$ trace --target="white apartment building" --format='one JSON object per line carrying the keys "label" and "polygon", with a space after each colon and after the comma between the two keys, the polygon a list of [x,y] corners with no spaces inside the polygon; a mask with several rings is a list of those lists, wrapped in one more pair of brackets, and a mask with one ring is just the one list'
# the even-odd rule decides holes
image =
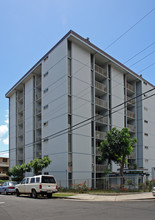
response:
{"label": "white apartment building", "polygon": [[[10,127],[9,131],[10,167],[30,161],[37,157],[42,157],[48,155],[52,161],[48,168],[44,172],[54,175],[57,180],[65,179],[67,184],[71,183],[71,179],[95,179],[103,176],[104,171],[108,169],[107,164],[102,162],[100,165],[97,159],[100,154],[96,148],[105,137],[105,132],[113,127],[119,128],[128,127],[132,137],[137,137],[138,142],[132,154],[128,159],[130,170],[136,163],[137,169],[141,169],[148,173],[150,179],[155,178],[154,174],[155,168],[155,97],[149,97],[154,91],[144,94],[143,93],[154,88],[154,86],[100,49],[91,43],[88,38],[85,39],[71,30],[45,55],[6,93],[6,97],[9,98],[9,109]],[[112,165],[111,170],[117,173],[118,166]]]}

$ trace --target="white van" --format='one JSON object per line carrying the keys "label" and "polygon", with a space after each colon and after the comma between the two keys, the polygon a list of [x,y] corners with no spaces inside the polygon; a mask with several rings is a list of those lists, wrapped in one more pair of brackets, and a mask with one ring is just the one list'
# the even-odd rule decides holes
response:
{"label": "white van", "polygon": [[25,177],[20,184],[16,185],[15,189],[17,197],[18,196],[21,194],[30,194],[31,197],[36,198],[38,194],[45,195],[47,195],[48,198],[51,198],[53,193],[56,193],[57,191],[57,185],[54,176],[48,175],[40,175],[36,176],[30,177]]}

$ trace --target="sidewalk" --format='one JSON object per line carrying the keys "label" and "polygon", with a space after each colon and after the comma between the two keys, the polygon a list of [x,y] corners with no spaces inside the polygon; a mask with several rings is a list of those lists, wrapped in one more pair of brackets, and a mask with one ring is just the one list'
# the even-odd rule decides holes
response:
{"label": "sidewalk", "polygon": [[104,195],[100,194],[101,195],[97,194],[99,195],[92,194],[94,195],[90,194],[78,194],[67,198],[72,199],[74,199],[86,201],[121,201],[138,200],[144,200],[155,199],[155,197],[153,197],[152,192],[148,192],[150,193],[137,193],[122,195],[118,195],[120,194],[116,195],[115,194],[113,195],[106,195],[108,194]]}

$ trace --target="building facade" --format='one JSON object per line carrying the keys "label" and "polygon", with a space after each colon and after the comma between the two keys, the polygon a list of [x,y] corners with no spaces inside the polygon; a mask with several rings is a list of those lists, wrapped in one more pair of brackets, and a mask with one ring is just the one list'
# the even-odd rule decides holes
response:
{"label": "building facade", "polygon": [[9,158],[4,157],[0,157],[0,180],[7,180],[10,178],[5,174],[8,172],[9,168]]}
{"label": "building facade", "polygon": [[[66,185],[71,184],[73,179],[93,179],[102,177],[105,171],[109,168],[107,164],[98,162],[98,158],[100,154],[97,147],[105,137],[106,131],[114,127],[121,129],[127,126],[132,137],[137,137],[138,141],[136,146],[132,154],[128,159],[128,169],[133,169],[135,166],[146,171],[151,179],[154,175],[155,163],[155,150],[154,146],[155,140],[154,132],[155,128],[155,100],[154,96],[148,97],[154,93],[154,86],[119,62],[91,43],[88,38],[84,39],[75,32],[70,31],[41,59],[32,67],[30,71],[26,74],[7,92],[6,97],[9,98],[10,126],[9,132],[10,142],[10,167],[20,164],[28,162],[37,157],[40,158],[47,155],[51,158],[52,162],[44,172],[52,174],[59,180],[66,180]],[[113,164],[111,168],[113,172],[117,172],[119,167]]]}

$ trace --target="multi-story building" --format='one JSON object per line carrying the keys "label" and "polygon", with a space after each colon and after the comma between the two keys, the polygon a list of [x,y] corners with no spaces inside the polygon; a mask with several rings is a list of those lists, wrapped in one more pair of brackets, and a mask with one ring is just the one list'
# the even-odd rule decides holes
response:
{"label": "multi-story building", "polygon": [[[137,168],[145,170],[152,177],[155,167],[155,147],[154,149],[155,137],[154,133],[155,127],[155,96],[149,97],[154,91],[143,93],[155,88],[154,86],[100,49],[91,43],[87,37],[87,40],[70,30],[59,42],[26,73],[7,93],[5,97],[9,98],[10,114],[10,127],[9,132],[10,142],[10,166],[26,163],[37,157],[40,158],[47,155],[51,158],[52,162],[50,166],[44,171],[54,175],[58,179],[65,179],[67,184],[69,179],[94,179],[103,176],[104,171],[108,169],[107,163],[98,163],[99,152],[97,148],[102,140],[104,140],[106,132],[115,126],[120,129],[124,127],[128,127],[132,137],[137,137],[138,142],[132,154],[128,159],[130,169],[136,164]],[[117,172],[118,167],[113,164],[111,170]]]}
{"label": "multi-story building", "polygon": [[0,180],[7,180],[10,178],[5,174],[8,172],[9,168],[9,158],[4,157],[0,157]]}

